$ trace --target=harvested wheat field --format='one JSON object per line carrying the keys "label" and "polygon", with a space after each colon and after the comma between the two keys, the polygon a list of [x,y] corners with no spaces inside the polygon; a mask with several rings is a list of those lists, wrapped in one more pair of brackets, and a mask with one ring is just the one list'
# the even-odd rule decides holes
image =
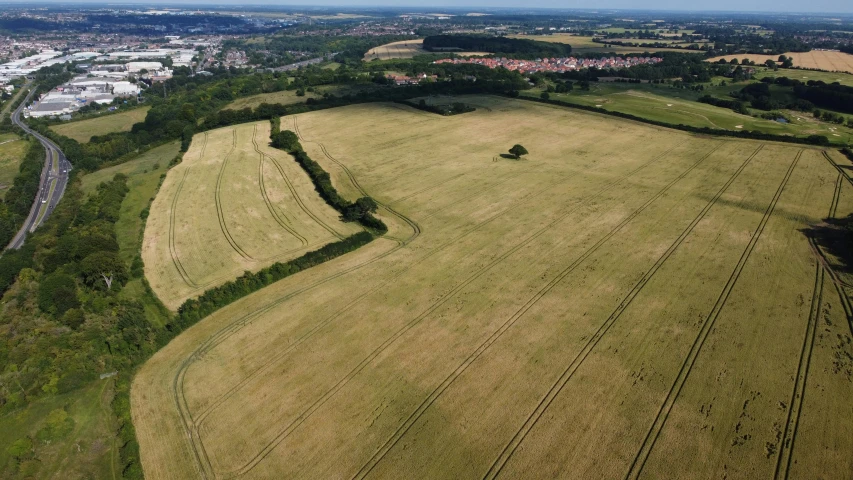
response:
{"label": "harvested wheat field", "polygon": [[[364,55],[363,60],[368,61],[376,59],[383,60],[412,58],[417,55],[427,54],[431,53],[423,49],[423,39],[414,39],[395,42],[372,48]],[[463,56],[484,56],[491,54],[487,52],[454,52],[458,55]]]}
{"label": "harvested wheat field", "polygon": [[[837,51],[813,50],[808,52],[796,52],[786,53],[785,55],[793,59],[793,66],[802,68],[823,70],[833,72],[842,72],[853,73],[853,55]],[[745,58],[758,64],[762,64],[768,60],[778,61],[779,55],[741,54],[735,54],[724,56],[711,58],[707,61],[715,62],[721,59],[728,61],[735,59],[741,60]]]}
{"label": "harvested wheat field", "polygon": [[224,128],[197,135],[181,164],[170,170],[151,208],[146,227],[142,253],[147,278],[154,290],[167,307],[175,309],[186,299],[198,295],[206,289],[234,278],[248,270],[257,270],[277,261],[290,259],[360,230],[356,224],[341,223],[337,212],[327,205],[316,192],[309,178],[287,153],[269,147],[269,121]]}
{"label": "harvested wheat field", "polygon": [[[519,100],[459,97],[479,106],[475,112],[445,118],[394,104],[365,104],[282,118],[282,129],[296,129],[307,151],[330,172],[340,191],[351,199],[366,192],[383,204],[378,213],[390,226],[388,235],[357,251],[288,278],[218,311],[181,334],[142,366],[132,386],[132,410],[145,473],[148,479],[201,478],[710,478],[845,478],[853,472],[853,368],[850,321],[837,285],[802,230],[828,217],[853,213],[853,188],[832,162],[847,161],[835,153],[796,146],[696,136],[612,118]],[[517,142],[531,153],[520,162],[499,156]],[[165,237],[169,225],[148,225]]]}

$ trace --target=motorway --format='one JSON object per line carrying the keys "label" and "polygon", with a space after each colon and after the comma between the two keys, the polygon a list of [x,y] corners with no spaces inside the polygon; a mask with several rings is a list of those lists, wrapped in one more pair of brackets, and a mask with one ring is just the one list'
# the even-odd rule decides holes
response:
{"label": "motorway", "polygon": [[28,216],[21,228],[6,248],[18,249],[22,246],[28,233],[33,232],[52,212],[64,193],[68,178],[68,174],[71,170],[72,166],[58,146],[45,137],[29,128],[21,119],[21,112],[35,91],[34,89],[13,113],[11,117],[12,121],[28,134],[39,140],[45,149],[45,165],[42,171],[38,193],[31,208]]}

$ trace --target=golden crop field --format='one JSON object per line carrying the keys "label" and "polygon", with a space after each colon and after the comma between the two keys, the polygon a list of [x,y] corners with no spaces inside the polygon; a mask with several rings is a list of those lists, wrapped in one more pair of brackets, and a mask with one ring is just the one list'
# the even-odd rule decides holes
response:
{"label": "golden crop field", "polygon": [[[417,55],[428,54],[423,48],[423,39],[414,39],[395,42],[372,48],[364,56],[363,61],[370,61],[375,59],[386,60],[404,58],[411,58]],[[463,56],[484,56],[491,54],[487,52],[453,52],[458,55]]]}
{"label": "golden crop field", "polygon": [[[599,115],[520,100],[458,97],[479,107],[475,112],[445,118],[394,104],[365,104],[284,117],[282,127],[296,130],[309,154],[331,174],[338,189],[350,199],[367,192],[382,204],[378,213],[390,226],[389,234],[354,252],[285,279],[220,310],[187,330],[151,358],[138,372],[131,390],[132,413],[147,479],[213,478],[845,478],[853,471],[853,344],[850,306],[844,288],[802,230],[827,218],[853,213],[853,185],[832,162],[848,162],[836,152],[781,144],[698,136]],[[517,142],[531,152],[521,162],[499,156]],[[169,226],[148,223],[153,235],[165,236]],[[169,187],[156,201],[168,212]],[[233,254],[224,244],[219,255]]]}
{"label": "golden crop field", "polygon": [[151,208],[146,227],[142,252],[146,275],[153,289],[168,308],[175,309],[186,299],[198,295],[206,289],[238,276],[247,270],[257,270],[278,261],[289,259],[360,230],[357,225],[342,223],[337,212],[327,205],[316,192],[310,179],[287,153],[269,147],[269,121],[214,130],[196,136],[182,163],[170,170]]}
{"label": "golden crop field", "polygon": [[[531,40],[554,43],[563,43],[571,45],[573,53],[609,53],[611,52],[619,54],[632,53],[641,53],[655,51],[673,51],[687,53],[702,53],[694,50],[690,50],[671,48],[663,48],[629,47],[617,45],[609,45],[607,46],[603,43],[593,42],[593,37],[562,33],[557,33],[553,34],[529,36],[530,35],[508,35],[509,38],[527,39]],[[643,42],[635,39],[629,41],[638,42]]]}
{"label": "golden crop field", "polygon": [[[814,50],[809,52],[796,52],[786,53],[785,55],[791,58],[795,67],[823,70],[833,72],[842,72],[853,73],[853,55],[837,51]],[[769,60],[777,61],[780,55],[736,54],[711,58],[707,61],[715,62],[721,59],[728,61],[735,58],[739,60],[748,59],[758,64],[762,64]],[[809,73],[803,72],[804,76]]]}
{"label": "golden crop field", "polygon": [[145,106],[118,113],[108,114],[83,120],[60,124],[49,127],[51,129],[60,134],[74,139],[82,143],[89,142],[92,136],[124,131],[130,131],[134,123],[143,122],[150,107]]}

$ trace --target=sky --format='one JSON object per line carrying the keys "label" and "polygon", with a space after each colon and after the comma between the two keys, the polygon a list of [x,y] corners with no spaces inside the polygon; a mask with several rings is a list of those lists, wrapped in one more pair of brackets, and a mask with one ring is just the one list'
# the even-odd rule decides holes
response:
{"label": "sky", "polygon": [[[805,2],[801,0],[718,0],[701,2],[678,0],[599,0],[592,2],[585,0],[465,0],[461,1],[443,0],[431,0],[427,1],[407,0],[324,0],[293,2],[285,1],[268,2],[279,5],[297,4],[355,6],[375,5],[388,6],[410,6],[422,8],[435,6],[458,7],[560,8],[567,9],[609,9],[695,11],[742,11],[784,13],[792,12],[853,13],[853,0],[812,0]],[[268,3],[261,0],[255,0],[250,3]]]}
{"label": "sky", "polygon": [[[810,0],[806,2],[799,0],[717,0],[700,2],[679,0],[598,0],[594,2],[586,0],[400,0],[227,0],[150,0],[149,4],[189,4],[202,6],[247,5],[367,7],[371,6],[429,8],[454,7],[489,8],[533,8],[594,9],[657,10],[680,11],[723,11],[784,13],[853,13],[853,0]],[[78,0],[74,3],[142,4],[139,0]],[[9,3],[55,3],[70,4],[67,0],[14,0]]]}

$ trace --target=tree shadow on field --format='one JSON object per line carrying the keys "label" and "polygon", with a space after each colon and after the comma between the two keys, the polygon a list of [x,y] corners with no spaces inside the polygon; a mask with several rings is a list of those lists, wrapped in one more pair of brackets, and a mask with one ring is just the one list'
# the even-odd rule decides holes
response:
{"label": "tree shadow on field", "polygon": [[836,258],[839,262],[832,262],[833,269],[839,273],[853,274],[853,213],[843,218],[825,218],[822,223],[801,230],[821,251],[826,252]]}
{"label": "tree shadow on field", "polygon": [[504,159],[516,160],[520,160],[513,155],[505,153],[502,153],[498,156]]}

